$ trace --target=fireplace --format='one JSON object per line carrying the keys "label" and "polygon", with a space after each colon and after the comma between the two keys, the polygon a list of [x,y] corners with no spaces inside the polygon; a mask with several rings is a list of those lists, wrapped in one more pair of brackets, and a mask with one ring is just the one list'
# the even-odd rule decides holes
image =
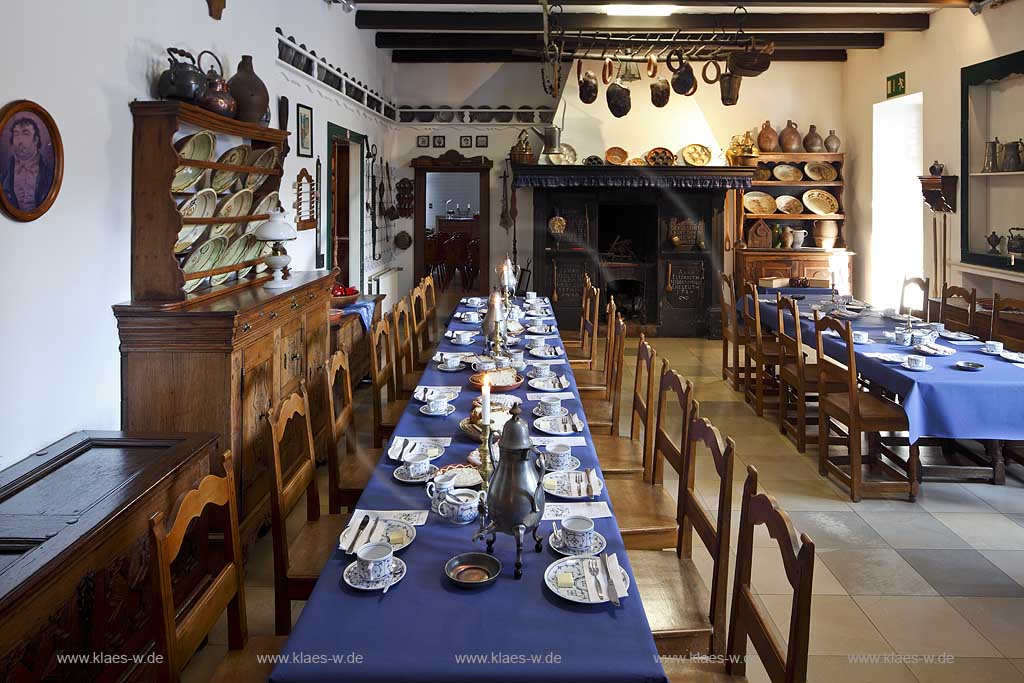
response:
{"label": "fireplace", "polygon": [[713,167],[518,166],[514,166],[514,186],[533,188],[534,288],[550,297],[559,325],[570,329],[579,325],[585,276],[602,292],[602,307],[612,295],[632,334],[642,331],[649,336],[713,336],[721,319],[714,277],[722,267],[727,192],[750,186],[751,169]]}

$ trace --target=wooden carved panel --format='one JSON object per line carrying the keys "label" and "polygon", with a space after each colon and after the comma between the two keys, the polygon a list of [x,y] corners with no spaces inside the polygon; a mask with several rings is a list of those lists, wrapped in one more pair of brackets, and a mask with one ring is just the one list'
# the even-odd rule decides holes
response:
{"label": "wooden carved panel", "polygon": [[696,309],[703,308],[705,292],[705,268],[703,259],[676,261],[667,266],[672,270],[668,276],[664,295],[666,303],[673,308],[682,309]]}
{"label": "wooden carved panel", "polygon": [[299,381],[304,378],[305,366],[304,362],[305,348],[303,341],[303,322],[301,317],[297,317],[283,325],[281,330],[280,359],[280,388],[279,397],[283,400],[299,389]]}
{"label": "wooden carved panel", "polygon": [[267,483],[269,460],[271,450],[270,441],[271,436],[267,419],[273,408],[274,384],[274,339],[272,334],[265,336],[243,350],[242,411],[241,443],[242,453],[239,479],[243,484],[241,495],[242,505],[241,514],[245,515],[253,509],[268,490]]}
{"label": "wooden carved panel", "polygon": [[585,276],[588,272],[586,263],[578,259],[560,259],[554,261],[552,265],[552,298],[555,299],[557,294],[557,303],[561,306],[582,303]]}

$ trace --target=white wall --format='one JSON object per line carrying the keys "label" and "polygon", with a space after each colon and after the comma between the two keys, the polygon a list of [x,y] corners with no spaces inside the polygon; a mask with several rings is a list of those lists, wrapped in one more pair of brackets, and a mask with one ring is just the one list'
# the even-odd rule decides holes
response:
{"label": "white wall", "polygon": [[[352,16],[320,1],[239,0],[228,3],[221,22],[209,18],[205,1],[94,0],[90,2],[10,3],[0,48],[3,100],[32,99],[47,109],[59,125],[65,151],[65,170],[62,190],[51,210],[38,221],[21,224],[0,216],[5,255],[5,288],[0,300],[4,331],[0,348],[0,376],[4,377],[0,430],[8,444],[0,454],[1,468],[77,429],[119,429],[120,373],[116,325],[110,306],[130,297],[130,185],[132,122],[128,106],[133,99],[151,99],[151,83],[166,64],[164,49],[171,44],[197,53],[206,48],[218,53],[231,76],[242,54],[253,54],[256,71],[268,85],[275,126],[278,95],[287,95],[292,101],[291,128],[296,100],[314,108],[314,141],[327,175],[326,132],[327,120],[386,141],[375,120],[320,98],[312,89],[285,79],[276,65],[276,25],[382,93],[392,89],[389,54],[374,48],[372,34],[355,30]],[[297,270],[313,267],[313,232],[305,232],[290,248]],[[314,159],[297,159],[293,153],[285,164],[283,195],[301,166],[312,168]]]}
{"label": "white wall", "polygon": [[[847,208],[852,246],[858,253],[855,262],[855,278],[858,294],[864,294],[865,279],[870,270],[872,232],[883,228],[872,225],[872,104],[885,100],[885,77],[905,70],[907,77],[907,93],[923,92],[924,122],[924,167],[937,160],[945,164],[947,174],[959,175],[962,184],[970,169],[960,169],[960,68],[1024,49],[1024,2],[1014,2],[974,17],[965,9],[943,9],[931,15],[931,26],[926,32],[886,34],[886,46],[879,50],[852,51],[844,70],[843,102],[847,123],[846,143],[849,154]],[[955,267],[960,255],[960,213],[950,216],[948,252],[955,268],[948,273],[950,283],[977,287],[980,294],[989,295],[994,287],[1007,296],[1024,296],[1024,285],[973,273],[959,272]],[[925,269],[931,276],[931,216],[918,195],[906,197],[908,202],[920,202],[925,216]]]}

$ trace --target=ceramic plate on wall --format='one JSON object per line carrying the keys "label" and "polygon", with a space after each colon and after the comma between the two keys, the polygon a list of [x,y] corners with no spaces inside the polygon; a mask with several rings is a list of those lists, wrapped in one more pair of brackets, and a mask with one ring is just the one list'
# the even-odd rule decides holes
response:
{"label": "ceramic plate on wall", "polygon": [[838,172],[834,166],[828,163],[815,161],[816,162],[809,162],[805,165],[804,170],[808,178],[814,181],[823,182],[831,182],[836,180],[838,176]]}
{"label": "ceramic plate on wall", "polygon": [[[179,205],[179,212],[183,218],[208,218],[213,216],[216,209],[217,199],[216,193],[211,189],[203,189],[187,199]],[[174,249],[174,253],[181,253],[189,249],[208,229],[210,225],[185,225],[179,232]]]}
{"label": "ceramic plate on wall", "polygon": [[[192,135],[181,138],[174,144],[180,158],[189,160],[198,161],[211,161],[215,151],[215,135],[209,131],[201,131]],[[204,174],[206,169],[189,166],[177,166],[171,188],[175,192],[183,192],[194,186]]]}
{"label": "ceramic plate on wall", "polygon": [[778,209],[781,213],[797,215],[804,213],[804,207],[800,200],[795,197],[787,195],[780,195],[775,201]]}
{"label": "ceramic plate on wall", "polygon": [[711,162],[712,156],[711,149],[704,145],[695,143],[685,146],[680,153],[680,157],[687,165],[694,166],[706,166]]}
{"label": "ceramic plate on wall", "polygon": [[570,165],[575,165],[577,162],[577,152],[572,146],[566,143],[561,143],[562,155],[564,159],[564,163]]}
{"label": "ceramic plate on wall", "polygon": [[[218,163],[237,165],[245,165],[248,158],[251,153],[251,146],[247,144],[243,144],[228,150],[217,159]],[[210,187],[217,193],[221,193],[231,188],[238,176],[237,171],[218,170],[212,173]]]}
{"label": "ceramic plate on wall", "polygon": [[774,198],[766,193],[755,191],[745,193],[743,197],[743,204],[744,208],[748,213],[755,214],[772,214],[776,212],[777,208],[776,202]]}
{"label": "ceramic plate on wall", "polygon": [[[273,243],[269,242],[261,242],[262,247],[255,258],[263,258],[270,255],[273,249]],[[267,263],[261,263],[254,267],[257,274],[265,272],[268,268]]]}
{"label": "ceramic plate on wall", "polygon": [[[248,235],[253,238],[249,244],[249,248],[243,255],[241,261],[247,261],[258,258],[263,250],[269,243],[259,242],[253,235]],[[241,279],[247,276],[254,268],[254,266],[249,266],[238,271],[238,278]]]}
{"label": "ceramic plate on wall", "polygon": [[[227,238],[210,238],[189,255],[182,269],[186,274],[212,269],[227,246]],[[199,278],[185,281],[184,292],[191,292],[200,286],[207,278]]]}
{"label": "ceramic plate on wall", "polygon": [[438,111],[436,114],[438,122],[448,123],[453,121],[455,116],[454,112],[450,106],[444,105],[438,107]]}
{"label": "ceramic plate on wall", "polygon": [[[252,211],[252,215],[271,214],[279,209],[279,194],[276,190],[267,194],[257,205]],[[255,220],[246,223],[245,233],[249,234],[254,233],[259,226],[263,224],[266,220]]]}
{"label": "ceramic plate on wall", "polygon": [[772,172],[776,179],[783,182],[800,182],[803,178],[803,174],[799,168],[788,164],[780,164],[775,166]]}
{"label": "ceramic plate on wall", "polygon": [[[279,155],[279,151],[277,147],[271,147],[261,150],[253,150],[249,156],[249,161],[247,165],[271,169],[276,167]],[[244,182],[245,189],[253,191],[257,190],[267,179],[270,175],[259,173],[249,173]]]}
{"label": "ceramic plate on wall", "polygon": [[[216,213],[216,217],[235,217],[248,214],[252,205],[253,195],[251,190],[245,189],[230,196],[222,201]],[[218,237],[227,237],[234,233],[238,223],[223,223],[212,226],[210,234],[211,238]]]}
{"label": "ceramic plate on wall", "polygon": [[802,198],[805,206],[813,213],[819,215],[837,214],[839,206],[838,200],[831,194],[823,190],[817,189],[813,189],[804,193]]}
{"label": "ceramic plate on wall", "polygon": [[[224,267],[243,262],[246,254],[251,248],[253,242],[257,242],[252,235],[243,234],[233,240],[222,253],[217,262],[214,268]],[[222,284],[234,275],[234,271],[211,276],[211,286]]]}

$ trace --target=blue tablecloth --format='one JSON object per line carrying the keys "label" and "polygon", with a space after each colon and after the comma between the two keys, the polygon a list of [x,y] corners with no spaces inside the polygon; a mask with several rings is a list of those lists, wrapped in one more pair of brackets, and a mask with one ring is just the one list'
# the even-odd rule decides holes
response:
{"label": "blue tablecloth", "polygon": [[[925,436],[945,438],[1021,440],[1024,436],[1024,369],[1005,360],[982,353],[979,346],[962,346],[940,339],[939,344],[957,350],[953,355],[942,357],[928,356],[928,363],[935,369],[928,371],[912,371],[868,354],[890,353],[915,354],[914,348],[888,342],[882,332],[894,330],[897,323],[876,313],[853,320],[853,329],[869,331],[873,343],[856,345],[857,370],[860,375],[898,394],[909,421],[909,437],[913,441]],[[761,300],[761,323],[774,330],[778,328],[776,303]],[[845,361],[847,347],[838,338],[826,336],[823,341],[828,356]],[[802,341],[812,347],[816,345],[813,320],[801,317]],[[963,360],[975,361],[986,365],[980,372],[969,372],[956,369],[954,364]],[[810,312],[812,304],[828,302],[824,297],[809,297],[799,303],[801,313]],[[792,333],[792,317],[786,316],[786,327]]]}
{"label": "blue tablecloth", "polygon": [[781,293],[785,296],[800,295],[821,297],[826,296],[830,296],[832,291],[830,288],[807,287],[792,287],[770,288],[758,287],[758,291],[764,294],[773,295],[777,293]]}
{"label": "blue tablecloth", "polygon": [[[499,535],[494,549],[504,568],[497,582],[482,590],[466,591],[451,585],[442,572],[446,561],[458,553],[484,549],[484,542],[470,542],[477,525],[455,526],[431,512],[425,525],[417,527],[416,541],[398,554],[408,565],[408,574],[385,595],[355,591],[339,580],[343,569],[353,559],[338,551],[328,562],[283,651],[292,660],[277,665],[270,680],[281,682],[305,681],[475,683],[482,681],[529,682],[659,682],[666,681],[635,581],[621,607],[577,605],[554,596],[543,584],[543,570],[559,556],[546,546],[538,555],[529,542],[524,553],[524,576],[514,580],[515,543],[511,536]],[[430,364],[420,384],[437,386],[461,384],[465,387],[455,403],[457,409],[448,419],[420,415],[418,402],[413,399],[397,425],[395,436],[446,436],[454,440],[437,465],[462,462],[477,445],[459,430],[459,421],[468,414],[476,392],[468,386],[469,372],[445,373]],[[426,509],[430,506],[423,486],[400,485],[392,476],[394,467],[384,454],[357,505],[364,509]],[[595,519],[596,529],[608,539],[608,550],[632,576],[622,538],[614,518]],[[600,468],[589,430],[585,431],[587,446],[572,448],[585,467]],[[572,410],[579,410],[575,380],[567,364],[555,367],[568,376],[577,400],[564,402]],[[473,347],[458,347],[443,339],[440,351],[482,351],[481,337]],[[526,393],[536,393],[525,384],[516,392],[530,411],[535,404],[526,400]],[[450,329],[473,329],[454,320]],[[541,531],[549,533],[552,523],[543,521]]]}
{"label": "blue tablecloth", "polygon": [[356,301],[356,302],[341,309],[344,314],[358,314],[363,324],[365,330],[369,332],[372,324],[372,320],[377,302],[371,301]]}

